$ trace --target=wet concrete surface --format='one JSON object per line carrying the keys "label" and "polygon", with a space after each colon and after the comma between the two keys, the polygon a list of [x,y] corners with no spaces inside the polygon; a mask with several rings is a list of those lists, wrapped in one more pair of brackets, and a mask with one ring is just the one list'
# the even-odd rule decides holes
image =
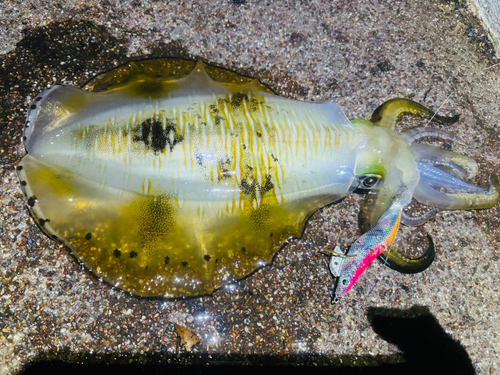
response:
{"label": "wet concrete surface", "polygon": [[[36,94],[53,84],[82,85],[93,76],[134,58],[167,56],[198,59],[260,79],[281,96],[304,100],[334,99],[350,117],[369,118],[376,106],[393,97],[408,97],[448,116],[460,113],[462,119],[450,129],[468,145],[428,140],[473,157],[480,164],[480,173],[472,182],[485,186],[490,172],[500,173],[500,71],[488,38],[466,1],[342,1],[315,1],[274,1],[180,2],[166,6],[160,2],[23,2],[7,1],[0,5],[0,122],[0,373],[17,373],[33,360],[57,358],[72,362],[88,359],[122,363],[155,361],[206,362],[211,356],[258,364],[267,355],[275,362],[361,366],[405,361],[400,347],[381,338],[370,325],[366,312],[370,307],[408,309],[415,305],[426,306],[446,333],[464,347],[478,374],[498,373],[500,323],[498,277],[500,207],[479,211],[444,211],[420,228],[401,228],[396,241],[398,248],[419,251],[428,232],[432,235],[438,251],[433,265],[420,275],[397,274],[376,261],[364,274],[346,299],[332,307],[330,297],[334,284],[326,266],[327,259],[322,250],[339,243],[344,249],[358,237],[357,214],[362,197],[353,195],[314,214],[300,239],[291,240],[275,257],[274,262],[242,281],[226,286],[210,296],[187,300],[142,299],[117,290],[88,273],[66,249],[46,237],[31,219],[14,168],[24,154],[21,140],[27,107]],[[202,340],[189,351],[177,347],[176,323],[187,328]],[[404,118],[402,129],[423,124],[419,119]],[[413,213],[425,209],[415,203]]]}

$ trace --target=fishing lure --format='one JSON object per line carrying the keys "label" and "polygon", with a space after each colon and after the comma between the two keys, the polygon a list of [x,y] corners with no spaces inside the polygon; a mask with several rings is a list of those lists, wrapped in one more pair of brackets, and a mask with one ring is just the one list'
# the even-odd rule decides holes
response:
{"label": "fishing lure", "polygon": [[[429,116],[433,113],[414,102],[403,100],[389,101],[376,110],[371,121],[347,119],[340,107],[331,101],[320,103],[296,101],[276,96],[258,81],[198,62],[175,59],[156,59],[130,63],[95,78],[82,89],[56,85],[38,95],[30,106],[24,136],[24,143],[28,153],[18,165],[18,173],[32,216],[47,235],[65,244],[87,268],[113,285],[140,296],[184,297],[206,294],[236,279],[243,278],[271,260],[274,254],[290,236],[300,236],[306,221],[314,211],[359,189],[371,190],[370,207],[363,215],[366,232],[351,248],[338,270],[339,282],[336,295],[344,295],[371,261],[393,241],[399,222],[411,221],[400,212],[413,197],[428,205],[444,209],[483,208],[494,206],[499,200],[497,176],[491,178],[492,188],[487,191],[464,182],[477,172],[477,163],[465,156],[412,142],[420,137],[431,134],[452,137],[448,133],[432,128],[412,130],[397,134],[393,131],[396,119],[404,111]],[[435,116],[437,121],[450,122],[456,120]]]}

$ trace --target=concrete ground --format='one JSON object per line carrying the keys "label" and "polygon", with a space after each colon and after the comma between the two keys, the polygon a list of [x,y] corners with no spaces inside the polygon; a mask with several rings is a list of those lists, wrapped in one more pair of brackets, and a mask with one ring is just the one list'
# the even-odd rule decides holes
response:
{"label": "concrete ground", "polygon": [[[107,285],[82,268],[67,250],[44,235],[30,217],[14,168],[25,152],[20,143],[27,107],[36,94],[54,83],[82,85],[94,75],[136,57],[175,56],[198,59],[260,79],[279,95],[302,100],[334,99],[350,117],[369,118],[372,111],[385,100],[396,97],[410,98],[447,115],[461,114],[461,120],[450,130],[469,145],[444,143],[480,162],[480,173],[473,183],[485,185],[490,172],[500,173],[500,68],[488,37],[466,0],[410,0],[264,1],[250,0],[181,2],[109,1],[24,1],[4,0],[0,6],[0,291],[0,374],[15,374],[34,360],[58,358],[68,361],[146,362],[152,358],[159,363],[180,358],[187,363],[198,363],[194,358],[235,358],[242,363],[261,363],[267,354],[277,363],[289,363],[369,366],[405,361],[401,347],[385,340],[372,329],[366,312],[375,307],[406,310],[416,305],[427,307],[447,335],[462,344],[478,374],[500,373],[500,293],[498,288],[500,236],[500,207],[482,211],[443,211],[421,228],[401,228],[396,243],[400,249],[420,249],[428,232],[436,244],[436,259],[429,269],[419,275],[401,275],[376,262],[367,270],[346,299],[333,307],[329,302],[333,285],[322,250],[339,243],[344,249],[359,236],[357,214],[362,197],[354,195],[313,215],[300,239],[292,240],[277,254],[273,262],[246,279],[202,298],[176,301],[137,298]],[[185,327],[202,341],[177,358],[175,323]],[[405,118],[403,128],[423,123]]]}

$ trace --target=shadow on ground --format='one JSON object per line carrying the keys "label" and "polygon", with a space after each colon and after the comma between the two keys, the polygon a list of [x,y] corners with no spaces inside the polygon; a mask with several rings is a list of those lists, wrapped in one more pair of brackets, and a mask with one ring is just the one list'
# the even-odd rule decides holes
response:
{"label": "shadow on ground", "polygon": [[369,308],[367,313],[370,324],[376,333],[385,340],[396,345],[404,353],[390,356],[280,355],[231,355],[199,353],[195,354],[164,354],[160,353],[137,355],[131,353],[107,354],[72,353],[68,352],[44,352],[24,370],[23,375],[48,373],[52,375],[85,373],[94,375],[115,373],[123,375],[132,374],[254,374],[260,371],[272,372],[277,371],[287,375],[296,374],[425,374],[475,374],[470,358],[464,348],[444,331],[427,307],[415,306],[407,310],[376,308]]}

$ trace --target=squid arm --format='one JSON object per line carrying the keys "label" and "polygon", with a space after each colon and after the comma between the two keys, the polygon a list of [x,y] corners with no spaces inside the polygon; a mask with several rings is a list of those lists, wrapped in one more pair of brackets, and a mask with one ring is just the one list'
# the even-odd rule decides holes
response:
{"label": "squid arm", "polygon": [[387,251],[380,255],[379,259],[388,265],[387,266],[396,271],[407,274],[411,274],[420,273],[431,265],[435,257],[435,249],[432,237],[427,233],[429,244],[428,250],[420,257],[416,258],[409,258],[397,251],[392,244]]}
{"label": "squid arm", "polygon": [[[416,143],[411,145],[410,149],[415,158],[416,161],[421,162],[438,167],[446,171],[447,170],[456,177],[462,179],[470,179],[476,176],[478,172],[478,164],[474,159],[458,153],[437,148],[430,145]],[[406,135],[407,131],[401,133],[402,136]]]}
{"label": "squid arm", "polygon": [[[500,182],[497,174],[490,175],[490,187],[489,191],[468,184],[464,181],[455,178],[447,173],[426,164],[419,165],[419,166],[421,176],[421,180],[414,192],[415,199],[424,204],[448,210],[465,209],[463,210],[492,208],[500,201]],[[440,189],[436,191],[433,187]],[[449,192],[442,192],[441,189]]]}
{"label": "squid arm", "polygon": [[375,125],[388,128],[394,130],[397,122],[402,115],[407,114],[413,114],[428,118],[432,118],[436,122],[444,124],[453,124],[459,120],[460,115],[456,115],[452,117],[446,117],[438,115],[433,111],[414,101],[401,98],[395,98],[387,101],[378,107],[376,109],[373,113],[370,121]]}
{"label": "squid arm", "polygon": [[[435,248],[431,237],[429,235],[429,246],[426,252],[421,256],[417,258],[410,258],[399,252],[395,246],[391,246],[391,249],[385,252],[379,259],[390,268],[396,271],[407,274],[413,274],[422,272],[428,268],[432,263],[435,257]],[[376,222],[377,213],[380,199],[380,191],[372,191],[368,193],[361,206],[358,218],[358,224],[362,233],[369,232]],[[409,217],[403,212],[402,213],[400,222],[405,225],[414,226],[420,225],[431,218],[438,211],[434,209],[425,214],[417,218]]]}
{"label": "squid arm", "polygon": [[425,213],[419,216],[411,216],[407,215],[403,210],[401,221],[401,223],[407,226],[417,227],[422,225],[426,222],[433,218],[439,211],[440,210],[436,208],[432,208],[432,209]]}

